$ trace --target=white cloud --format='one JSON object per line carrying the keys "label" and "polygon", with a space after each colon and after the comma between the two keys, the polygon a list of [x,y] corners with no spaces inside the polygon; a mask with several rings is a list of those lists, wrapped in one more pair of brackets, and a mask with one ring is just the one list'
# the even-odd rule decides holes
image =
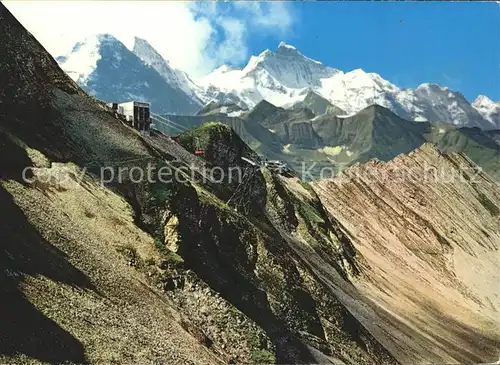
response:
{"label": "white cloud", "polygon": [[272,31],[281,35],[290,29],[293,23],[293,16],[289,5],[282,1],[263,2],[253,1],[238,1],[234,3],[236,7],[247,11],[251,14],[250,21],[254,25],[258,26],[260,30],[268,32],[268,31]]}
{"label": "white cloud", "polygon": [[248,38],[252,32],[283,32],[290,28],[293,21],[290,11],[283,3],[241,3],[247,5],[230,5],[213,2],[135,1],[42,1],[8,0],[3,2],[14,15],[42,44],[54,57],[65,54],[78,42],[93,34],[110,33],[131,49],[134,35],[145,39],[176,67],[196,76],[204,74],[225,62],[239,63],[248,58]]}
{"label": "white cloud", "polygon": [[245,41],[246,35],[246,26],[244,22],[236,18],[220,17],[217,21],[218,25],[223,29],[225,36],[225,40],[215,48],[221,61],[230,60],[234,63],[239,63],[247,59],[248,53],[248,49]]}

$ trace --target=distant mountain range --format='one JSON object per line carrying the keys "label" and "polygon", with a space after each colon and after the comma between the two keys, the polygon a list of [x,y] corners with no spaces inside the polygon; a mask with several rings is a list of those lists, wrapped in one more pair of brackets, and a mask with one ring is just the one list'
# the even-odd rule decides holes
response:
{"label": "distant mountain range", "polygon": [[481,94],[471,105],[461,93],[427,82],[414,89],[400,88],[375,73],[367,73],[360,69],[346,72],[330,67],[304,56],[294,47],[281,41],[276,51],[266,50],[257,56],[252,56],[246,66],[240,69],[224,65],[202,78],[194,79],[183,72],[174,68],[145,40],[136,38],[132,51],[111,35],[97,35],[77,44],[69,54],[56,58],[60,65],[80,86],[97,97],[109,101],[113,100],[142,99],[152,102],[152,108],[157,112],[176,114],[194,115],[209,102],[238,105],[242,109],[251,109],[263,100],[284,108],[289,108],[299,103],[312,107],[317,115],[324,111],[324,107],[308,104],[312,92],[331,104],[337,114],[352,115],[373,104],[377,104],[391,110],[403,119],[455,125],[461,127],[478,127],[485,130],[500,129],[500,102],[494,102]]}
{"label": "distant mountain range", "polygon": [[367,73],[360,69],[345,73],[308,58],[293,47],[282,42],[274,53],[268,49],[256,57],[252,56],[248,64],[242,69],[230,68],[224,65],[199,81],[205,87],[212,85],[227,93],[232,93],[249,105],[254,105],[264,99],[278,106],[286,107],[305,98],[308,92],[312,90],[351,115],[370,105],[377,104],[390,109],[401,117],[408,120],[437,122],[463,126],[475,126],[485,129],[494,129],[499,127],[500,119],[483,117],[460,93],[435,84],[423,84],[415,89],[402,89],[384,79],[376,73]]}
{"label": "distant mountain range", "polygon": [[[320,171],[336,173],[356,163],[362,163],[372,159],[388,161],[399,155],[408,153],[428,142],[435,143],[442,152],[464,152],[494,178],[500,181],[500,131],[484,131],[477,127],[460,127],[442,123],[416,122],[403,119],[387,108],[377,105],[371,105],[351,116],[339,115],[340,110],[333,105],[317,94],[310,92],[304,102],[300,102],[287,109],[276,106],[264,100],[249,111],[212,102],[195,116],[164,115],[173,124],[157,123],[156,128],[170,135],[175,135],[181,131],[177,127],[194,128],[207,122],[216,121],[231,126],[242,139],[259,154],[268,158],[283,160],[300,173],[307,173],[309,178],[324,178],[330,175],[318,175]],[[311,111],[316,107],[318,115]],[[324,170],[325,166],[331,170]]]}

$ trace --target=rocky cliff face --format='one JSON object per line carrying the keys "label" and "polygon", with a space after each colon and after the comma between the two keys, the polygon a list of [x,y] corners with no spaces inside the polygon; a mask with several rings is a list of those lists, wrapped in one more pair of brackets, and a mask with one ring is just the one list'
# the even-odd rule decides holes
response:
{"label": "rocky cliff face", "polygon": [[[222,322],[214,321],[215,313],[199,318],[198,325],[209,333],[217,333],[228,342],[235,336],[253,359],[259,354],[271,354],[280,362],[321,362],[339,359],[347,363],[391,362],[395,361],[359,323],[337,298],[335,292],[317,280],[315,274],[296,250],[307,248],[324,259],[343,283],[348,287],[350,278],[357,274],[354,252],[348,238],[342,234],[336,222],[328,216],[315,194],[308,186],[295,179],[283,179],[266,171],[246,164],[241,183],[230,183],[223,189],[217,186],[206,187],[196,184],[179,187],[167,201],[163,221],[169,228],[160,239],[184,260],[185,268],[194,271],[220,295],[247,316],[245,323],[252,323],[263,331],[261,347],[252,350],[255,334],[244,328],[232,334],[226,327],[233,328],[229,318]],[[189,151],[194,137],[199,139],[205,151],[207,163],[227,170],[241,164],[241,155],[257,161],[258,157],[228,127],[218,124],[209,124],[182,135],[181,142]]]}
{"label": "rocky cliff face", "polygon": [[385,318],[386,324],[381,327],[394,342],[390,347],[401,363],[464,362],[496,361],[498,357],[500,293],[498,283],[498,246],[500,242],[500,186],[488,176],[482,173],[472,161],[463,154],[442,155],[432,144],[426,144],[414,152],[386,163],[373,161],[351,167],[340,176],[331,180],[315,183],[314,188],[333,216],[342,224],[357,250],[366,261],[355,284],[370,300],[376,312]]}
{"label": "rocky cliff face", "polygon": [[262,101],[244,117],[249,123],[258,124],[266,128],[278,137],[283,145],[293,144],[300,148],[307,148],[311,149],[318,148],[321,144],[321,140],[314,130],[310,121],[314,116],[313,112],[309,109],[305,108],[285,109],[277,107],[265,101]]}
{"label": "rocky cliff face", "polygon": [[297,109],[306,108],[310,109],[316,116],[319,116],[327,113],[330,115],[344,115],[347,113],[340,108],[335,106],[329,101],[318,94],[311,90],[306,93],[306,95],[303,100],[296,103],[292,106],[293,109]]}
{"label": "rocky cliff face", "polygon": [[[143,363],[155,362],[176,363],[330,363],[339,359],[344,363],[396,363],[395,359],[344,305],[335,291],[320,281],[298,250],[311,250],[326,261],[341,284],[354,290],[349,281],[357,274],[356,253],[334,219],[328,215],[312,190],[296,181],[284,180],[268,171],[242,164],[241,157],[258,158],[229,127],[213,123],[180,137],[183,147],[159,132],[146,137],[114,118],[111,112],[80,90],[0,3],[0,33],[4,41],[0,46],[1,103],[0,148],[0,198],[6,217],[0,221],[0,290],[2,294],[0,328],[0,361],[8,363],[42,362]],[[169,168],[175,178],[169,182],[143,180],[135,173],[150,166]],[[215,181],[220,176],[209,173],[211,166],[220,170],[243,166],[243,181]],[[204,143],[205,159],[200,159],[188,151],[193,145],[193,133]],[[30,173],[22,178],[25,167],[30,167]]]}
{"label": "rocky cliff face", "polygon": [[142,60],[143,62],[152,67],[161,75],[168,85],[172,86],[173,88],[183,92],[192,99],[192,109],[183,111],[185,113],[201,108],[202,104],[201,100],[197,97],[196,92],[199,91],[197,87],[186,73],[171,67],[168,61],[164,60],[161,56],[146,40],[136,37],[135,36],[134,46],[132,52]]}

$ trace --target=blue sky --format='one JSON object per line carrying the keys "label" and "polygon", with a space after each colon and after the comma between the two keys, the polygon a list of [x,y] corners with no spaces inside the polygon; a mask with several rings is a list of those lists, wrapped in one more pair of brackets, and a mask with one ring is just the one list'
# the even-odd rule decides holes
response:
{"label": "blue sky", "polygon": [[434,2],[430,3],[414,2],[289,2],[287,4],[295,23],[284,32],[261,32],[257,26],[250,30],[247,44],[250,54],[259,54],[264,48],[275,49],[281,39],[291,44],[307,56],[344,71],[361,68],[368,72],[375,72],[401,87],[415,87],[424,82],[434,82],[460,91],[471,101],[479,94],[484,94],[494,100],[500,100],[500,5],[496,3],[460,2]]}

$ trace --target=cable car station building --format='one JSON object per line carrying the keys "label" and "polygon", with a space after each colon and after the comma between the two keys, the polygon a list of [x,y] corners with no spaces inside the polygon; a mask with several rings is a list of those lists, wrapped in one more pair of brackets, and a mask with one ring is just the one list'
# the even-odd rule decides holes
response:
{"label": "cable car station building", "polygon": [[136,129],[140,131],[148,131],[152,122],[150,114],[150,103],[146,102],[132,101],[121,103],[115,103],[109,104],[115,112],[124,116],[127,122]]}

